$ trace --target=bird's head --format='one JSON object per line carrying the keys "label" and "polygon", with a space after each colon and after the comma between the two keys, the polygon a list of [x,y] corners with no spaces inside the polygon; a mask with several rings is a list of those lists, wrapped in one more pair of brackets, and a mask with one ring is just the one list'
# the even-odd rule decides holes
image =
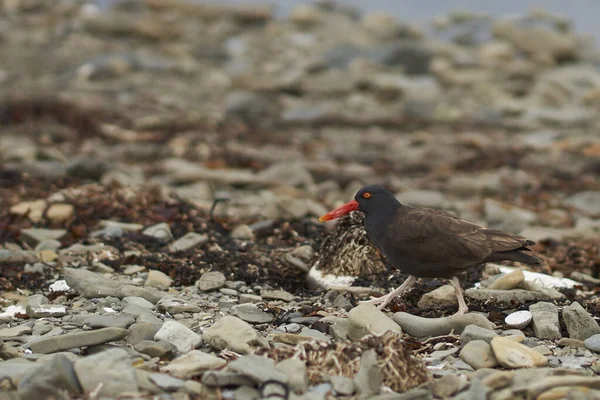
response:
{"label": "bird's head", "polygon": [[333,210],[319,218],[320,222],[337,219],[352,212],[357,210],[362,212],[367,216],[372,212],[380,210],[383,211],[390,209],[394,210],[401,205],[391,192],[382,186],[378,185],[367,185],[359,190],[356,194],[353,200]]}

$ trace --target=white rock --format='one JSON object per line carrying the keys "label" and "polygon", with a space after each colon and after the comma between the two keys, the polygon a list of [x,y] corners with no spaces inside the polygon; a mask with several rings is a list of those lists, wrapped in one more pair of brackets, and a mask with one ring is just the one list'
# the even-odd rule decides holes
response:
{"label": "white rock", "polygon": [[528,311],[525,310],[521,311],[513,312],[505,318],[505,323],[512,328],[522,329],[528,326],[532,319],[532,314]]}
{"label": "white rock", "polygon": [[199,346],[202,342],[202,337],[197,334],[182,324],[173,320],[169,320],[164,323],[159,331],[154,335],[154,340],[164,340],[174,345],[178,349],[180,353],[186,353]]}

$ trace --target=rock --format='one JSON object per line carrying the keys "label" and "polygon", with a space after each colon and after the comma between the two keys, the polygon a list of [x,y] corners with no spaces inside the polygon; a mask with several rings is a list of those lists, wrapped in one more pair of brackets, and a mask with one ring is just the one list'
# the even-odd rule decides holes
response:
{"label": "rock", "polygon": [[259,93],[248,91],[234,91],[228,93],[225,99],[225,114],[227,118],[239,120],[252,124],[260,124],[269,119],[271,115],[275,114],[274,106],[267,97]]}
{"label": "rock", "polygon": [[140,342],[144,340],[153,340],[157,332],[158,332],[162,325],[157,325],[152,323],[142,322],[137,322],[129,327],[128,332],[127,339],[127,343],[134,346]]}
{"label": "rock", "polygon": [[127,334],[127,330],[120,328],[104,328],[95,330],[70,333],[56,336],[44,337],[31,341],[29,344],[30,349],[35,353],[40,353],[47,354],[81,347],[97,345],[119,340],[123,339]]}
{"label": "rock", "polygon": [[163,289],[169,288],[173,282],[173,281],[169,276],[162,272],[157,270],[150,270],[146,281],[145,286],[158,288]]}
{"label": "rock", "polygon": [[196,283],[196,285],[201,291],[205,292],[220,289],[225,285],[226,279],[222,272],[217,271],[205,272]]}
{"label": "rock", "polygon": [[194,232],[190,232],[185,235],[169,245],[169,250],[173,252],[182,251],[188,251],[198,247],[208,242],[209,239],[207,235],[199,234]]}
{"label": "rock", "polygon": [[196,305],[188,302],[184,299],[180,297],[163,297],[157,304],[157,308],[162,311],[165,311],[171,314],[176,314],[188,312],[193,313],[202,311],[202,309]]}
{"label": "rock", "polygon": [[121,303],[124,307],[133,306],[137,308],[143,309],[146,312],[153,310],[155,308],[154,304],[145,299],[141,297],[133,296],[128,296],[123,298]]}
{"label": "rock", "polygon": [[174,376],[184,379],[189,379],[202,374],[206,371],[219,369],[226,365],[227,362],[223,359],[211,355],[198,350],[193,350],[188,353],[177,358],[161,368],[161,371],[166,372]]}
{"label": "rock", "polygon": [[539,302],[528,307],[533,317],[533,327],[536,337],[540,339],[551,339],[553,340],[561,338],[560,328],[558,316],[558,309],[554,304],[546,302]]}
{"label": "rock", "polygon": [[[534,212],[524,209],[515,206],[507,203],[503,203],[492,199],[486,199],[484,202],[484,210],[486,218],[490,226],[499,229],[510,232],[518,233],[537,220],[537,216]],[[497,288],[501,290],[505,288]]]}
{"label": "rock", "polygon": [[166,223],[160,223],[155,225],[154,225],[147,228],[142,231],[143,234],[149,236],[153,237],[158,240],[165,241],[172,240],[172,234],[169,225]]}
{"label": "rock", "polygon": [[260,294],[264,299],[271,300],[281,300],[287,302],[293,301],[295,298],[295,296],[283,290],[261,290]]}
{"label": "rock", "polygon": [[308,377],[307,367],[305,362],[297,358],[290,358],[280,362],[275,365],[275,369],[287,376],[290,387],[295,392],[301,394],[307,391],[309,382]]}
{"label": "rock", "polygon": [[465,386],[466,382],[465,380],[461,379],[461,377],[456,375],[446,375],[441,378],[434,381],[433,384],[432,391],[435,397],[445,399],[449,398],[459,391]]}
{"label": "rock", "polygon": [[152,288],[143,288],[108,279],[100,274],[85,270],[69,268],[63,268],[64,277],[68,285],[76,292],[88,298],[92,298],[112,296],[120,298],[131,296],[141,297],[152,303],[158,302],[165,294]]}
{"label": "rock", "polygon": [[504,337],[497,336],[491,342],[491,346],[498,362],[503,367],[513,369],[524,368],[545,367],[548,363],[548,359],[536,351],[522,344]]}
{"label": "rock", "polygon": [[350,378],[343,376],[329,376],[329,380],[334,389],[336,394],[342,396],[349,396],[353,394],[355,390],[354,381]]}
{"label": "rock", "polygon": [[272,315],[265,312],[260,309],[255,305],[250,303],[233,306],[231,309],[231,315],[235,316],[245,321],[253,324],[257,324],[268,323],[274,320],[274,318]]}
{"label": "rock", "polygon": [[498,362],[492,350],[491,346],[488,342],[481,340],[470,340],[463,348],[460,354],[460,358],[475,369],[488,368],[494,368],[498,366]]}
{"label": "rock", "polygon": [[565,324],[569,333],[570,338],[583,341],[596,334],[600,334],[600,327],[594,318],[577,302],[573,302],[571,305],[564,307],[562,313]]}
{"label": "rock", "polygon": [[566,200],[566,204],[571,206],[575,208],[579,211],[584,213],[590,216],[600,216],[600,191],[583,191],[575,194],[570,197]]}
{"label": "rock", "polygon": [[308,245],[304,245],[298,247],[293,250],[290,254],[306,262],[311,261],[315,254],[315,252],[312,246]]}
{"label": "rock", "polygon": [[349,327],[348,328],[348,337],[353,340],[359,340],[368,334],[381,335],[389,330],[401,333],[402,331],[399,326],[375,306],[369,303],[363,303],[351,310],[348,314]]}
{"label": "rock", "polygon": [[132,316],[128,315],[95,315],[84,320],[84,324],[87,325],[93,329],[111,327],[126,328],[133,324],[135,320]]}
{"label": "rock", "polygon": [[532,312],[524,310],[523,311],[519,311],[511,313],[505,318],[505,322],[509,327],[519,329],[523,329],[528,326],[531,321],[533,317]]}
{"label": "rock", "polygon": [[565,338],[563,337],[556,342],[557,346],[566,347],[576,347],[581,348],[585,347],[585,345],[583,341],[576,339],[569,338]]}
{"label": "rock", "polygon": [[202,337],[191,330],[181,323],[171,320],[165,322],[155,335],[153,340],[164,340],[174,345],[180,353],[184,354],[201,345],[202,343]]}
{"label": "rock", "polygon": [[65,390],[70,396],[77,397],[82,394],[81,387],[75,372],[73,363],[65,354],[56,354],[33,373],[25,377],[18,385],[18,398],[23,399],[52,398],[58,399],[63,398]]}
{"label": "rock", "polygon": [[449,334],[452,330],[456,334],[461,332],[469,325],[476,325],[483,328],[489,329],[493,329],[494,325],[481,314],[470,313],[461,315],[457,315],[441,318],[424,318],[401,312],[397,312],[392,318],[402,329],[406,333],[414,337],[440,336]]}
{"label": "rock", "polygon": [[18,325],[11,328],[4,328],[0,329],[0,339],[7,338],[17,337],[22,335],[31,333],[32,329],[30,326],[24,325]]}
{"label": "rock", "polygon": [[27,215],[30,220],[34,223],[38,223],[42,220],[44,211],[47,206],[47,202],[44,200],[37,200],[33,201],[29,201],[21,202],[17,204],[12,206],[10,209],[11,214],[20,215],[22,216]]}
{"label": "rock", "polygon": [[148,340],[142,340],[135,345],[134,349],[140,353],[145,354],[153,358],[156,357],[160,358],[172,356],[177,350],[174,345],[166,341],[162,340],[158,341]]}
{"label": "rock", "polygon": [[177,391],[183,387],[186,382],[180,379],[174,378],[166,374],[155,373],[151,373],[150,376],[151,381],[164,391],[172,392]]}
{"label": "rock", "polygon": [[509,290],[514,289],[520,286],[524,282],[525,278],[522,269],[517,269],[496,279],[493,283],[489,285],[487,289],[492,290]]}
{"label": "rock", "polygon": [[522,304],[535,301],[544,301],[551,300],[552,295],[545,293],[521,289],[505,290],[477,289],[472,288],[465,291],[465,297],[475,300],[484,301],[489,301],[495,304]]}
{"label": "rock", "polygon": [[247,225],[243,224],[239,225],[232,230],[230,234],[230,237],[234,239],[253,241],[255,237],[253,230]]}
{"label": "rock", "polygon": [[461,334],[461,344],[465,345],[473,340],[481,340],[490,343],[492,339],[499,335],[490,329],[483,328],[477,325],[467,325],[464,329]]}
{"label": "rock", "polygon": [[454,287],[451,285],[444,285],[430,292],[425,293],[419,301],[417,306],[420,308],[440,308],[458,305],[458,301]]}
{"label": "rock", "polygon": [[595,334],[591,336],[584,340],[584,344],[586,348],[597,353],[600,353],[600,334]]}
{"label": "rock", "polygon": [[27,306],[27,315],[31,318],[61,317],[67,315],[67,307],[62,305],[41,304],[43,305],[31,306],[32,305]]}
{"label": "rock", "polygon": [[210,327],[204,331],[203,338],[206,343],[217,349],[222,350],[226,348],[246,355],[250,350],[250,345],[258,342],[258,335],[252,326],[238,318],[233,316],[225,316],[217,321]]}
{"label": "rock", "polygon": [[450,202],[444,194],[438,191],[428,190],[408,190],[396,194],[396,197],[401,200],[402,203],[416,206],[440,209],[446,208]]}
{"label": "rock", "polygon": [[324,20],[324,16],[321,11],[317,7],[307,4],[297,4],[291,11],[289,15],[289,20],[294,23],[302,27],[309,27],[315,25]]}
{"label": "rock", "polygon": [[273,360],[265,357],[254,355],[245,355],[228,364],[228,370],[231,371],[240,373],[249,378],[258,385],[262,384],[266,381],[273,380],[287,384],[289,381],[287,375],[275,369],[275,364]]}
{"label": "rock", "polygon": [[214,371],[208,371],[203,374],[202,379],[202,383],[210,387],[244,386],[253,386],[255,383],[251,378],[239,373],[230,372]]}
{"label": "rock", "polygon": [[125,393],[137,394],[138,386],[135,372],[132,367],[128,352],[124,349],[118,348],[114,348],[82,358],[76,361],[74,365],[74,369],[84,392],[88,393],[95,392],[101,397],[112,398],[116,398]]}
{"label": "rock", "polygon": [[276,335],[271,336],[271,339],[275,342],[283,343],[291,345],[296,345],[302,342],[308,342],[314,339],[311,337],[297,334],[287,333],[274,334]]}
{"label": "rock", "polygon": [[21,234],[23,239],[34,246],[44,241],[49,240],[59,240],[67,234],[67,231],[63,229],[54,229],[32,228],[27,229],[22,229]]}
{"label": "rock", "polygon": [[360,364],[360,368],[354,379],[354,384],[357,392],[363,396],[370,396],[379,393],[383,380],[381,372],[382,367],[379,363],[375,349],[369,349],[364,351],[361,357]]}
{"label": "rock", "polygon": [[240,304],[251,303],[259,303],[263,301],[262,297],[258,295],[250,294],[241,294],[239,297],[239,302]]}

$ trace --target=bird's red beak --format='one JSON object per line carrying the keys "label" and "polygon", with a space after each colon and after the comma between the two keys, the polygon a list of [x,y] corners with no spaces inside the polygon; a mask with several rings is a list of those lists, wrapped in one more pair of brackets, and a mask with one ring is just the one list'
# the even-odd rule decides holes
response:
{"label": "bird's red beak", "polygon": [[348,214],[353,211],[358,210],[359,204],[356,200],[353,200],[339,207],[320,217],[319,220],[320,222],[332,220],[336,219]]}

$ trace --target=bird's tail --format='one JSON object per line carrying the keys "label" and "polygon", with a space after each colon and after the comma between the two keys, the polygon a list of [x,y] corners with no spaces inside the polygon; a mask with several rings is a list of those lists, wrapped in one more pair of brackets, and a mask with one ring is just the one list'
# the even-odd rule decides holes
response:
{"label": "bird's tail", "polygon": [[511,261],[515,261],[531,265],[541,265],[541,261],[537,258],[531,255],[524,253],[520,250],[509,250],[511,251],[496,252],[487,257],[486,262],[494,262],[507,260]]}

